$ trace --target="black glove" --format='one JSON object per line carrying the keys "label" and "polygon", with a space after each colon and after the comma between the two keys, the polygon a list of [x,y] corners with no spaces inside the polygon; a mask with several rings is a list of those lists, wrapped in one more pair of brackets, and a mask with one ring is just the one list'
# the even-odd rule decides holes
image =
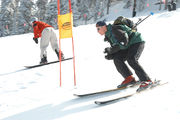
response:
{"label": "black glove", "polygon": [[38,43],[38,38],[33,38],[33,40],[34,40],[37,45]]}
{"label": "black glove", "polygon": [[105,43],[107,41],[109,41],[109,39],[106,35],[104,39]]}
{"label": "black glove", "polygon": [[106,56],[105,54],[105,59],[110,60],[112,60],[114,58],[113,54],[107,54]]}
{"label": "black glove", "polygon": [[105,48],[104,53],[111,54],[111,49],[112,48],[109,47]]}
{"label": "black glove", "polygon": [[105,54],[105,59],[109,60],[113,59],[112,48],[111,47],[107,47],[106,49],[105,47],[104,53],[108,54],[106,56]]}
{"label": "black glove", "polygon": [[104,53],[111,54],[113,54],[119,51],[120,49],[119,45],[114,45],[116,46],[110,47],[105,48]]}

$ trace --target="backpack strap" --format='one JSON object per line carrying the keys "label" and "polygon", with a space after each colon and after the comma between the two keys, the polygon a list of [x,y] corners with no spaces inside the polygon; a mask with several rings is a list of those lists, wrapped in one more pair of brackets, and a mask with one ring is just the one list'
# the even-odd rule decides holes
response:
{"label": "backpack strap", "polygon": [[113,25],[112,28],[112,33],[113,33],[115,37],[121,45],[126,46],[127,45],[129,41],[129,37],[126,31],[124,31],[120,25]]}

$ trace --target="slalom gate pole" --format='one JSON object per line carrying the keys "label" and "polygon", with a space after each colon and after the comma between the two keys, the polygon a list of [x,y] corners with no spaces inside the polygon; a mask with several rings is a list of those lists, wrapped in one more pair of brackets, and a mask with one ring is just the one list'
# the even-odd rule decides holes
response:
{"label": "slalom gate pole", "polygon": [[[72,36],[72,45],[73,59],[73,63],[74,77],[74,86],[76,86],[76,78],[75,65],[75,58],[74,45],[73,34]],[[69,12],[72,13],[71,4],[71,0],[69,0]],[[73,24],[73,22],[71,20],[72,23],[70,24]],[[72,33],[72,28],[71,31]],[[70,17],[71,17],[71,16],[70,15]],[[72,26],[73,28],[73,25]]]}
{"label": "slalom gate pole", "polygon": [[[59,54],[60,68],[60,88],[62,85],[61,72],[61,57],[62,59],[61,52],[61,38],[60,40],[61,37],[59,35]],[[57,0],[58,14],[59,16],[60,14],[60,0]]]}
{"label": "slalom gate pole", "polygon": [[74,46],[74,41],[72,36],[72,44],[73,56],[73,63],[74,75],[74,86],[76,86],[76,79],[75,66],[75,59]]}

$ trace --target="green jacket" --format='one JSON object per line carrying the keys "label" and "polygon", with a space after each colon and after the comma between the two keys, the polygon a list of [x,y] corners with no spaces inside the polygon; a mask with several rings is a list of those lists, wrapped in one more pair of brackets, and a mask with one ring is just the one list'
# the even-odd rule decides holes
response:
{"label": "green jacket", "polygon": [[111,45],[111,47],[117,46],[118,45],[120,50],[126,49],[130,47],[128,46],[130,46],[137,43],[142,42],[144,42],[142,38],[140,33],[138,32],[133,32],[132,29],[125,25],[116,25],[112,26],[110,23],[108,26],[107,24],[107,32],[105,34],[105,38],[106,36],[107,40]]}

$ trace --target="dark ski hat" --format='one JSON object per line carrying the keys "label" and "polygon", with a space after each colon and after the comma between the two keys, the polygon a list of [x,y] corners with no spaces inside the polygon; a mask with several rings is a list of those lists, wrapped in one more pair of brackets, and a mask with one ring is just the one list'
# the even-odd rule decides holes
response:
{"label": "dark ski hat", "polygon": [[99,21],[96,23],[96,27],[103,26],[107,24],[103,21]]}

